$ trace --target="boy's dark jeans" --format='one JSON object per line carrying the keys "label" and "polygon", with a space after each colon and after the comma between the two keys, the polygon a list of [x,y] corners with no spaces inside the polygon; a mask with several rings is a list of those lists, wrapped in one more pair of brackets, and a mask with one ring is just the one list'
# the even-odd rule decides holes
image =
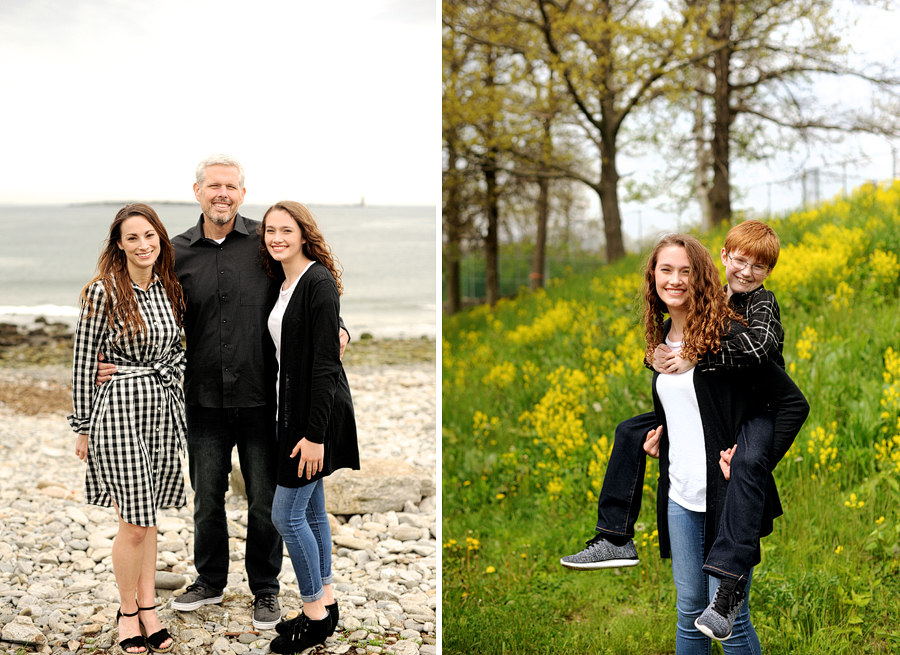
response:
{"label": "boy's dark jeans", "polygon": [[635,525],[640,509],[646,463],[646,455],[642,447],[647,433],[658,426],[655,414],[650,412],[625,420],[617,426],[613,446],[598,501],[598,518],[596,530],[603,535],[633,538]]}
{"label": "boy's dark jeans", "polygon": [[[702,570],[708,574],[718,578],[747,579],[757,552],[768,474],[768,456],[773,446],[774,432],[774,415],[770,412],[759,412],[751,417],[742,427],[737,440],[737,450],[732,460],[732,471],[717,537]],[[651,412],[628,419],[617,426],[615,437],[598,503],[598,518],[596,529],[600,535],[633,538],[635,523],[639,513],[645,473],[646,457],[643,446],[647,433],[657,427],[656,415]]]}
{"label": "boy's dark jeans", "polygon": [[737,448],[731,463],[731,476],[728,486],[717,535],[703,568],[704,572],[714,577],[747,581],[758,549],[769,469],[768,457],[773,447],[774,435],[774,414],[769,411],[761,411],[751,416],[742,427],[737,439]]}

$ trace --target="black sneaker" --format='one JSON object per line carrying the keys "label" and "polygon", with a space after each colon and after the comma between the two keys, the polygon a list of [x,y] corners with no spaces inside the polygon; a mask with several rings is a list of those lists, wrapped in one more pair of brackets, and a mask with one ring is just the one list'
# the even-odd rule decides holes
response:
{"label": "black sneaker", "polygon": [[281,617],[281,611],[279,603],[275,594],[267,593],[263,593],[256,596],[254,600],[253,625],[257,630],[270,630],[276,627],[280,621]]}
{"label": "black sneaker", "polygon": [[560,562],[564,567],[582,570],[636,566],[639,560],[634,543],[631,539],[623,546],[616,546],[598,534],[588,542],[586,547],[578,553],[561,558]]}
{"label": "black sneaker", "polygon": [[171,608],[179,611],[192,611],[197,609],[204,605],[221,603],[223,599],[223,595],[222,591],[216,591],[196,582],[186,588],[185,593],[172,600],[171,604]]}
{"label": "black sneaker", "polygon": [[[332,635],[335,631],[339,620],[339,611],[337,601],[325,607],[331,621],[328,636]],[[275,627],[276,631],[280,635],[288,634],[300,620],[302,613],[295,618],[278,623]]]}
{"label": "black sneaker", "polygon": [[709,638],[720,641],[725,641],[731,637],[734,623],[746,595],[742,584],[730,579],[725,579],[720,582],[713,600],[700,616],[695,621],[695,627]]}
{"label": "black sneaker", "polygon": [[329,614],[319,620],[313,620],[301,613],[290,632],[276,637],[269,645],[270,652],[279,654],[298,653],[318,644],[323,644],[328,636],[331,628],[331,619]]}

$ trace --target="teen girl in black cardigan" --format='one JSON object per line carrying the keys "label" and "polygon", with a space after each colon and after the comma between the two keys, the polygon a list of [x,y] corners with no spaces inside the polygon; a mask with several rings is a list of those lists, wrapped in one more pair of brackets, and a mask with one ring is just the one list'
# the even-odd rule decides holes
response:
{"label": "teen girl in black cardigan", "polygon": [[[715,538],[728,484],[719,466],[719,452],[729,448],[750,410],[761,404],[806,406],[802,395],[784,371],[772,362],[754,367],[662,376],[653,374],[654,407],[662,433],[660,439],[660,473],[657,498],[657,516],[661,555],[672,558],[677,600],[676,654],[680,655],[707,654],[711,643],[693,624],[712,599],[719,581],[706,575],[701,568]],[[645,271],[644,320],[648,359],[662,342],[681,349],[685,357],[698,358],[708,351],[717,351],[722,340],[745,328],[722,294],[718,272],[706,248],[694,238],[686,235],[670,235],[662,239],[651,254]],[[725,653],[760,653],[759,642],[749,617],[749,602],[747,598],[734,611],[738,614],[730,640],[723,642]],[[773,519],[783,513],[773,479],[769,478],[761,537],[771,533]]]}
{"label": "teen girl in black cardigan", "polygon": [[282,268],[285,279],[268,321],[269,332],[275,344],[278,363],[278,482],[271,516],[289,551],[303,599],[302,615],[275,627],[281,635],[271,642],[270,651],[277,653],[295,653],[321,643],[335,630],[338,620],[338,608],[333,596],[331,568],[331,535],[326,511],[322,478],[341,468],[360,469],[356,428],[349,385],[340,360],[339,321],[340,271],[311,213],[303,204],[284,200],[268,209],[261,224],[261,251],[269,273],[278,278]]}

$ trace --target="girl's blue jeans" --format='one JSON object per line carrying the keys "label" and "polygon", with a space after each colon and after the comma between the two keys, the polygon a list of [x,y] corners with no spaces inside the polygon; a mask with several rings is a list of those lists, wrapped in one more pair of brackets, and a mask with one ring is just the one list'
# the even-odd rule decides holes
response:
{"label": "girl's blue jeans", "polygon": [[324,596],[323,585],[332,584],[331,561],[331,533],[325,506],[324,483],[322,479],[298,488],[277,486],[272,507],[272,521],[281,535],[288,550],[295,573],[303,602],[314,602]]}
{"label": "girl's blue jeans", "polygon": [[[695,627],[694,622],[703,612],[712,600],[720,580],[704,574],[704,536],[705,513],[687,510],[670,499],[668,503],[668,517],[673,576],[677,594],[677,605],[676,655],[711,655],[711,641]],[[736,619],[731,638],[722,643],[725,655],[761,655],[761,647],[749,615],[749,597],[752,569],[745,589],[747,595]]]}

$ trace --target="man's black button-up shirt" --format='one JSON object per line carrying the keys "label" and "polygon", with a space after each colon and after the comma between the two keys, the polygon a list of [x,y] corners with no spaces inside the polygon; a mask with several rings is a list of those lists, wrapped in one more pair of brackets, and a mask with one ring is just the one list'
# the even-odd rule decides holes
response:
{"label": "man's black button-up shirt", "polygon": [[260,263],[258,222],[236,214],[234,227],[221,244],[204,237],[202,213],[197,225],[172,239],[175,255],[175,270],[186,297],[185,329],[187,342],[187,365],[184,382],[186,403],[210,408],[257,407],[274,400],[274,347],[267,330],[267,319],[280,282],[269,277]]}

